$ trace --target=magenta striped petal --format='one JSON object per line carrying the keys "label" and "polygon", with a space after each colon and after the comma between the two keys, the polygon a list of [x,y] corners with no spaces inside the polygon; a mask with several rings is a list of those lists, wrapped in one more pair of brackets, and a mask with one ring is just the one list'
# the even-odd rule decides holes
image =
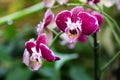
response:
{"label": "magenta striped petal", "polygon": [[76,7],[75,7],[71,10],[72,14],[71,20],[73,21],[71,22],[77,22],[75,21],[80,20],[80,17],[79,19],[78,15],[80,12],[84,12],[84,8],[82,6],[78,6]]}
{"label": "magenta striped petal", "polygon": [[54,17],[54,15],[52,11],[50,10],[52,9],[48,9],[45,14],[44,19],[44,24],[45,22],[44,27],[46,27],[50,24]]}
{"label": "magenta striped petal", "polygon": [[78,41],[85,43],[89,40],[88,39],[86,35],[82,34],[80,34],[78,38]]}
{"label": "magenta striped petal", "polygon": [[101,1],[99,0],[87,0],[87,2],[93,2],[95,4],[99,3]]}
{"label": "magenta striped petal", "polygon": [[50,8],[54,5],[55,1],[56,0],[43,0],[44,5],[48,8]]}
{"label": "magenta striped petal", "polygon": [[26,42],[25,46],[27,50],[30,54],[31,56],[33,52],[32,49],[34,46],[35,48],[35,43],[31,41],[27,41],[29,42]]}
{"label": "magenta striped petal", "polygon": [[60,60],[60,57],[56,56],[55,57],[55,61],[58,60]]}
{"label": "magenta striped petal", "polygon": [[38,44],[42,43],[46,45],[47,43],[46,38],[46,34],[44,33],[40,34],[39,33],[37,40],[36,41],[36,45],[40,45]]}
{"label": "magenta striped petal", "polygon": [[70,19],[72,14],[70,13],[72,12],[65,10],[67,11],[63,11],[59,13],[56,17],[55,21],[57,25],[60,30],[65,31],[65,29],[67,26],[66,22],[67,22],[69,17]]}
{"label": "magenta striped petal", "polygon": [[43,58],[50,62],[55,61],[56,58],[51,50],[45,45],[41,43],[40,45],[41,53]]}
{"label": "magenta striped petal", "polygon": [[41,33],[43,34],[39,34],[37,39],[36,42],[36,49],[38,53],[39,51],[39,45],[42,43],[46,45],[47,44],[46,35],[45,33]]}
{"label": "magenta striped petal", "polygon": [[95,16],[97,18],[99,25],[102,24],[103,20],[104,20],[104,16],[101,14],[97,12],[93,11],[91,14]]}
{"label": "magenta striped petal", "polygon": [[96,18],[97,17],[95,17],[90,14],[85,12],[81,12],[79,15],[79,17],[80,17],[82,21],[82,26],[81,24],[82,29],[82,33],[86,35],[89,35],[95,33],[98,29],[98,22]]}
{"label": "magenta striped petal", "polygon": [[100,2],[100,0],[94,0],[95,5],[96,4]]}

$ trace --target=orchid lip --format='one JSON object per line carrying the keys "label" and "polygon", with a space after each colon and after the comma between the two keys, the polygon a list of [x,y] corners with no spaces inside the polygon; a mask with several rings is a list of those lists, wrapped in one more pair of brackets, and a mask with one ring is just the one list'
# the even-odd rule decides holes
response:
{"label": "orchid lip", "polygon": [[76,41],[82,30],[81,27],[81,22],[80,21],[76,21],[75,23],[70,20],[72,19],[68,18],[67,17],[68,21],[65,23],[67,24],[67,28],[65,30],[66,35],[67,34],[71,41],[70,42],[72,43]]}

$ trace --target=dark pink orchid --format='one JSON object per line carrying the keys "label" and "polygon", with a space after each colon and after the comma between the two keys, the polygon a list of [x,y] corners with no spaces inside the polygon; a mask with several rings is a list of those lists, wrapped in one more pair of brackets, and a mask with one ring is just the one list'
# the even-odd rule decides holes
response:
{"label": "dark pink orchid", "polygon": [[100,2],[100,0],[87,0],[88,3],[92,4],[96,4]]}
{"label": "dark pink orchid", "polygon": [[38,37],[36,41],[33,39],[31,39],[25,43],[25,46],[26,48],[23,55],[23,63],[25,63],[28,67],[29,65],[29,68],[33,71],[35,71],[39,69],[42,65],[42,60],[44,59],[50,62],[52,62],[60,59],[60,58],[54,55],[54,54],[46,45],[47,41],[46,43],[46,34],[43,33],[43,34],[38,35]]}
{"label": "dark pink orchid", "polygon": [[55,20],[57,25],[59,29],[67,34],[70,39],[71,43],[77,42],[75,41],[78,40],[78,39],[83,42],[86,42],[87,38],[87,35],[90,35],[94,33],[99,30],[99,23],[102,23],[98,21],[101,21],[97,19],[101,19],[99,18],[98,18],[94,15],[90,14],[89,12],[85,12],[83,8],[84,7],[78,6],[74,8],[70,11],[66,10],[61,12],[58,14],[57,15]]}
{"label": "dark pink orchid", "polygon": [[[50,8],[54,5],[56,0],[43,0],[44,4],[47,8]],[[70,0],[57,0],[60,5],[65,4]]]}
{"label": "dark pink orchid", "polygon": [[53,37],[53,36],[52,32],[47,28],[49,27],[50,29],[50,25],[51,25],[54,18],[54,14],[53,13],[49,8],[45,13],[43,20],[44,21],[39,23],[41,24],[38,24],[37,31],[37,33],[38,35],[42,33],[46,33],[47,37],[47,41],[48,45],[50,45],[52,41]]}

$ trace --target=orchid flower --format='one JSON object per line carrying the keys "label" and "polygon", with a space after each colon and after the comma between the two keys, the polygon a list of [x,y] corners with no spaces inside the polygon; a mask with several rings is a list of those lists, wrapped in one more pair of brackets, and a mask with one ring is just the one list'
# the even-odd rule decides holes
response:
{"label": "orchid flower", "polygon": [[48,62],[52,62],[58,60],[59,60],[61,59],[53,54],[55,53],[51,52],[53,51],[49,49],[46,45],[47,41],[46,43],[46,35],[47,34],[43,33],[39,35],[38,36],[37,40],[31,39],[25,43],[25,50],[23,56],[23,63],[29,67],[32,71],[35,71],[39,69],[42,65],[42,60],[44,59],[48,61]]}
{"label": "orchid flower", "polygon": [[88,3],[92,4],[96,4],[100,2],[100,0],[87,0]]}
{"label": "orchid flower", "polygon": [[46,33],[47,37],[47,44],[50,45],[52,41],[53,37],[53,36],[52,32],[47,28],[49,27],[50,29],[52,25],[52,27],[57,25],[53,25],[55,24],[52,22],[54,18],[54,16],[53,12],[49,9],[45,12],[44,18],[42,23],[41,21],[39,25],[38,23],[37,29],[37,33],[38,35],[42,33]]}
{"label": "orchid flower", "polygon": [[116,0],[117,8],[119,11],[120,9],[120,0]]}
{"label": "orchid flower", "polygon": [[109,7],[107,8],[114,6],[112,5],[116,5],[117,9],[120,10],[120,0],[101,0],[100,3],[100,5],[107,7]]}
{"label": "orchid flower", "polygon": [[102,16],[100,16],[98,17],[88,12],[85,12],[83,8],[84,7],[78,6],[74,8],[70,11],[66,10],[61,12],[57,14],[55,21],[59,29],[65,33],[69,38],[70,43],[74,43],[78,40],[85,42],[84,41],[86,42],[87,38],[87,36],[92,34],[98,31],[99,29],[99,23],[102,23],[98,21],[102,21],[102,18],[98,18]]}
{"label": "orchid flower", "polygon": [[[48,8],[50,8],[54,5],[56,0],[43,0],[44,5]],[[69,0],[57,0],[60,5],[66,4]]]}

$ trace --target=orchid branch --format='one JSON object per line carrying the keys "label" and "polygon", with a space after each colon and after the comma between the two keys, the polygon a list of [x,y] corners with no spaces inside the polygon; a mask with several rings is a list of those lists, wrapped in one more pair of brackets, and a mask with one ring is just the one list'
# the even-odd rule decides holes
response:
{"label": "orchid branch", "polygon": [[55,30],[48,27],[46,27],[56,35],[59,33],[55,31]]}
{"label": "orchid branch", "polygon": [[104,72],[108,67],[109,66],[119,57],[120,57],[120,51],[114,55],[105,65],[101,68],[101,72]]}
{"label": "orchid branch", "polygon": [[101,79],[99,77],[99,55],[98,51],[99,47],[99,43],[97,41],[97,33],[94,33],[93,37],[94,39],[94,76],[95,78],[93,79],[97,80]]}
{"label": "orchid branch", "polygon": [[50,46],[51,49],[53,46],[53,45],[57,39],[63,32],[59,32],[54,38]]}
{"label": "orchid branch", "polygon": [[119,30],[120,33],[120,28],[117,22],[110,16],[105,12],[97,5],[96,5],[102,13],[103,15],[104,13],[104,17],[105,16],[114,23],[115,26],[117,30]]}
{"label": "orchid branch", "polygon": [[10,20],[15,20],[28,15],[36,12],[44,8],[44,4],[41,2],[39,3],[34,5],[30,7],[20,11],[14,13],[7,16],[1,17],[0,20],[0,24],[2,24],[9,21]]}

